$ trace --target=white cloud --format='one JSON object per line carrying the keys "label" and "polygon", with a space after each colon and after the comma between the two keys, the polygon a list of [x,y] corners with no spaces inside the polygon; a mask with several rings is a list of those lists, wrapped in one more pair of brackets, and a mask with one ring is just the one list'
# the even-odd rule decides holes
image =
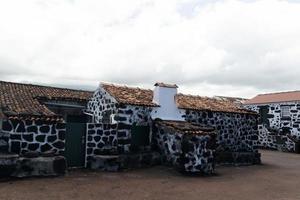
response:
{"label": "white cloud", "polygon": [[25,0],[0,0],[0,79],[15,81],[39,82],[49,84],[71,84],[95,87],[99,81],[106,81],[148,86],[156,81],[163,81],[176,83],[182,86],[180,91],[203,95],[229,95],[250,97],[260,92],[299,89],[300,81],[298,77],[300,73],[300,25],[297,20],[300,19],[300,4],[291,1],[277,0],[252,1],[224,0],[164,0],[131,0],[127,1],[105,0]]}

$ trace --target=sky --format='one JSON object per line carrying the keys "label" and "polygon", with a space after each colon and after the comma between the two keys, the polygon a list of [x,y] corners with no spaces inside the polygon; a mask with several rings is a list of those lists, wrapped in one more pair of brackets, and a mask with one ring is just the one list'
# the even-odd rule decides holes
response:
{"label": "sky", "polygon": [[100,82],[108,82],[148,88],[152,88],[155,82],[177,83],[180,92],[205,96],[223,95],[250,98],[258,94],[277,91],[300,90],[300,0],[162,0],[25,0],[0,0],[0,80],[48,85],[94,90]]}

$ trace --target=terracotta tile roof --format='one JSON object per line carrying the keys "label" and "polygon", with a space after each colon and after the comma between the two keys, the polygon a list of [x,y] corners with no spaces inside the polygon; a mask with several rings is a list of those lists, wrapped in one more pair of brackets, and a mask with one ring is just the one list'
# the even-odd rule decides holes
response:
{"label": "terracotta tile roof", "polygon": [[287,92],[283,92],[264,94],[260,94],[253,98],[244,102],[245,105],[250,104],[261,104],[272,103],[283,102],[300,101],[300,91],[289,91]]}
{"label": "terracotta tile roof", "polygon": [[172,129],[177,132],[179,132],[183,134],[200,135],[208,135],[215,134],[214,128],[210,127],[206,127],[193,124],[189,123],[185,121],[181,121],[165,120],[157,119],[156,118],[155,123],[161,126],[168,127],[166,128]]}
{"label": "terracotta tile roof", "polygon": [[54,100],[83,102],[87,101],[91,97],[93,93],[92,92],[62,88],[50,87],[28,84],[24,84],[8,82],[0,81],[0,107],[5,115],[12,116],[22,115],[41,116],[57,116],[43,104],[39,101],[40,99],[47,100]]}
{"label": "terracotta tile roof", "polygon": [[[240,108],[237,105],[230,101],[224,100],[220,100],[213,98],[189,95],[178,94],[176,97],[177,104],[179,108],[185,109],[196,110],[208,110],[218,112],[242,113],[256,114],[257,113],[244,109]],[[157,107],[155,106],[160,106],[152,102],[153,96],[153,90],[147,90],[138,88],[116,85],[112,84],[102,83],[102,87],[110,94],[120,103],[129,104],[129,105],[148,106]]]}
{"label": "terracotta tile roof", "polygon": [[203,97],[199,96],[189,95],[178,94],[176,98],[178,107],[182,109],[199,110],[204,110],[218,112],[239,113],[244,113],[255,114],[254,112],[241,108],[234,103],[230,101],[226,100],[219,100],[215,98]]}
{"label": "terracotta tile roof", "polygon": [[113,84],[101,83],[102,87],[120,103],[132,105],[145,106],[155,107],[159,105],[152,102],[153,96],[153,92],[152,90],[140,89],[140,88],[115,85]]}
{"label": "terracotta tile roof", "polygon": [[156,82],[154,86],[164,87],[171,88],[177,88],[179,87],[175,84],[169,84],[161,82],[157,82],[157,84]]}

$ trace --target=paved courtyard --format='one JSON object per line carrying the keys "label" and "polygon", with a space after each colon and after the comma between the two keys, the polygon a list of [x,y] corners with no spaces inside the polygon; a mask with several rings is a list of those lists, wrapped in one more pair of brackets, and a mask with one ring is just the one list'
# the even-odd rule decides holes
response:
{"label": "paved courtyard", "polygon": [[12,200],[16,199],[29,200],[40,200],[44,199],[49,200],[63,200],[70,199],[75,200],[79,199],[86,200],[102,200],[106,199],[115,200],[126,200],[161,199],[166,200],[170,199],[174,200],[179,199],[191,200],[202,199],[219,200],[223,199],[230,200],[255,200],[259,199],[266,200],[292,200],[300,199],[300,155],[296,154],[276,152],[274,151],[261,151],[262,155],[263,165],[246,167],[221,167],[217,168],[217,175],[212,177],[192,177],[182,176],[172,169],[161,166],[147,169],[134,170],[120,173],[112,173],[81,171],[77,171],[71,172],[64,177],[50,178],[34,178],[18,180],[2,180],[0,183],[0,200]]}

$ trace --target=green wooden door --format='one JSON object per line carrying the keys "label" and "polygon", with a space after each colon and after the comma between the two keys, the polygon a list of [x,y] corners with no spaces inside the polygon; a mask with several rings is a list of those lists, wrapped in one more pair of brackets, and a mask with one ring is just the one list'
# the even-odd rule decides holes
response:
{"label": "green wooden door", "polygon": [[133,125],[131,131],[131,145],[132,149],[139,149],[139,147],[148,146],[150,143],[149,132],[150,134],[150,127],[148,126],[139,126]]}
{"label": "green wooden door", "polygon": [[66,137],[65,156],[67,160],[68,166],[69,167],[82,167],[84,166],[85,154],[85,142],[86,124],[84,123],[67,123],[66,126]]}

